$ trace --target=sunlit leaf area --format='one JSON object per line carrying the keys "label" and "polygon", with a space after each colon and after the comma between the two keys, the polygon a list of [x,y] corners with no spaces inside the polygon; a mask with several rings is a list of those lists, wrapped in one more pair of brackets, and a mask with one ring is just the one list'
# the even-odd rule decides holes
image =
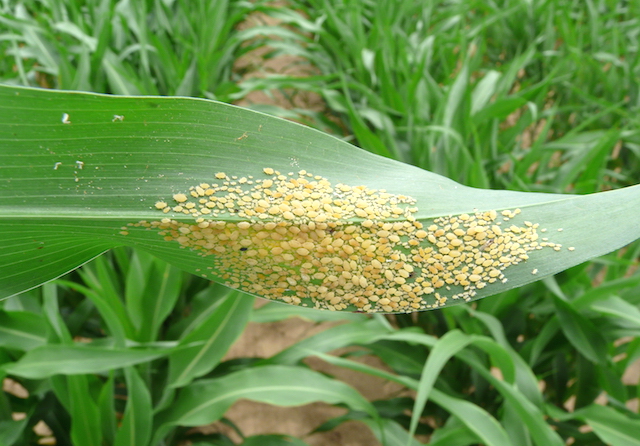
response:
{"label": "sunlit leaf area", "polygon": [[180,0],[8,0],[0,3],[0,352],[3,390],[0,402],[0,445],[262,446],[565,445],[640,446],[640,270],[640,3],[599,0],[584,2],[507,0],[458,2],[399,0],[184,1]]}

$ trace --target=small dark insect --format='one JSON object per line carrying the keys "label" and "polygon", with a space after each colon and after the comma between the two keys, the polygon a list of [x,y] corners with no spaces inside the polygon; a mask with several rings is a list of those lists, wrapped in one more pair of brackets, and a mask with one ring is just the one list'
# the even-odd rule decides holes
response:
{"label": "small dark insect", "polygon": [[244,251],[243,252],[248,250],[248,248],[246,247],[242,247],[241,246],[240,251]]}
{"label": "small dark insect", "polygon": [[489,239],[478,249],[481,251],[485,251],[494,243],[494,239],[492,238],[493,239]]}

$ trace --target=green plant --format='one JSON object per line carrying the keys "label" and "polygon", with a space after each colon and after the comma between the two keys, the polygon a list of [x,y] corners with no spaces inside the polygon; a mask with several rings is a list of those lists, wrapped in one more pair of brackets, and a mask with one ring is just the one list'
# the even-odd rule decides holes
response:
{"label": "green plant", "polygon": [[[429,444],[636,445],[638,383],[627,378],[638,358],[638,329],[640,327],[637,241],[618,251],[533,282],[549,272],[531,263],[520,264],[524,284],[479,301],[411,315],[390,316],[312,310],[273,303],[250,310],[250,297],[185,273],[136,249],[117,248],[53,283],[4,300],[0,314],[1,369],[27,389],[27,398],[3,392],[0,437],[7,444],[35,444],[39,440],[30,427],[44,418],[59,444],[148,444],[154,431],[163,436],[162,444],[232,444],[223,434],[203,435],[184,426],[207,423],[223,416],[231,400],[221,388],[238,389],[239,395],[284,406],[320,399],[348,408],[345,415],[318,426],[318,431],[327,431],[352,418],[367,424],[383,445],[419,444],[408,432],[429,437]],[[104,11],[136,10],[135,14],[103,13],[90,2],[5,2],[0,16],[2,82],[97,91],[203,95],[225,100],[243,97],[252,90],[292,87],[320,92],[328,104],[327,114],[302,111],[315,124],[347,137],[353,135],[362,148],[400,158],[474,187],[583,194],[638,182],[637,84],[638,85],[637,11],[634,3],[549,1],[532,4],[513,1],[486,2],[297,1],[294,7],[258,8],[304,32],[309,38],[273,28],[238,33],[228,26],[217,41],[233,55],[215,67],[202,60],[188,76],[187,66],[202,47],[198,35],[219,28],[202,26],[220,18],[220,23],[238,23],[239,17],[225,11],[256,11],[243,2],[203,2],[204,9],[221,8],[213,19],[201,20],[185,2],[101,2]],[[85,170],[98,165],[86,161],[92,145],[68,144],[60,132],[81,136],[83,123],[123,158],[129,146],[124,125],[149,111],[139,104],[135,112],[75,113],[86,108],[71,108],[90,96],[61,95],[51,115],[49,134],[23,131],[32,115],[12,121],[16,104],[11,96],[0,102],[4,124],[0,152],[0,216],[5,222],[33,208],[22,201],[43,205],[56,195],[54,179],[66,179],[61,200],[69,200],[61,212],[2,228],[5,247],[34,243],[28,231],[55,241],[47,246],[62,249],[70,256],[66,268],[29,270],[47,258],[37,243],[24,253],[25,262],[5,270],[25,275],[15,281],[0,273],[9,294],[56,275],[118,243],[162,246],[154,232],[147,237],[118,235],[121,223],[156,218],[155,200],[172,200],[146,173],[127,177],[135,164],[102,159],[116,177],[108,180],[130,190],[117,199],[114,215],[125,210],[127,201],[136,212],[138,193],[145,192],[149,215],[117,221],[110,216],[83,227],[69,211],[72,200],[87,205],[75,190],[115,196]],[[298,316],[317,321],[348,320],[267,359],[250,358],[219,362],[248,319],[258,323]],[[281,40],[268,42],[276,50],[266,56],[302,54],[320,71],[315,77],[250,79],[237,88],[226,81],[240,79],[231,67],[237,56],[266,42],[246,39],[276,32]],[[417,391],[417,396],[366,402],[340,381],[311,372],[303,361],[313,355],[342,368],[379,376]],[[332,163],[309,148],[294,163],[308,158],[314,167],[299,166],[337,181],[353,178],[351,185],[380,177],[389,190],[405,187],[413,196],[417,187],[380,175],[384,168],[366,171],[358,151],[335,152],[334,159],[348,164],[330,175]],[[91,56],[96,62],[87,70],[83,46],[59,31],[66,19],[98,42],[97,48],[109,48],[124,68],[119,82],[103,78],[98,51]],[[207,107],[178,99],[155,103],[174,105],[157,113],[151,131],[172,115],[171,128],[180,134],[161,134],[171,141],[185,141],[182,155],[173,154],[172,168],[194,158],[183,117],[186,107]],[[16,129],[27,149],[31,139],[55,135],[53,147],[60,152],[6,157]],[[617,227],[619,219],[600,220],[584,213],[586,225],[596,229],[587,239],[602,239],[603,253],[626,241],[607,229]],[[240,127],[212,143],[211,135],[196,133],[203,146],[264,148]],[[150,48],[148,68],[134,50],[146,41],[173,48],[175,57],[156,58]],[[184,176],[210,177],[224,168],[207,169],[204,160],[192,174],[177,176],[180,187],[170,193],[185,193],[194,182]],[[271,435],[242,438],[243,444],[303,444],[303,440]],[[564,238],[573,227],[562,220],[564,248],[576,246],[569,254],[596,255],[597,248],[585,248]],[[390,372],[363,366],[357,356],[370,353],[384,361]],[[115,44],[106,31],[95,34],[97,22],[118,23]],[[262,392],[260,378],[284,381],[278,392]],[[237,162],[223,161],[225,172],[246,168],[253,154]],[[170,27],[156,28],[153,17],[169,10]],[[473,200],[487,200],[487,209],[497,208],[489,199],[503,192],[484,192]],[[280,122],[274,131],[279,142],[291,127]],[[262,176],[261,167],[278,166],[278,157],[255,164]],[[291,144],[293,154],[308,144],[307,136]],[[41,172],[51,188],[36,193]],[[54,55],[48,66],[38,41]],[[175,262],[186,258],[165,250],[164,257]],[[352,347],[340,357],[328,354],[338,347]],[[105,229],[103,241],[85,231]],[[192,410],[205,399],[209,411]],[[20,195],[4,201],[10,187]],[[18,258],[20,248],[0,259]],[[398,172],[415,172],[408,168],[394,165]],[[203,33],[182,33],[191,26]],[[334,140],[314,134],[333,147]]]}
{"label": "green plant", "polygon": [[[12,148],[3,154],[8,181],[4,181],[3,230],[10,243],[3,250],[3,288],[10,293],[15,284],[24,287],[65,271],[119,243],[140,247],[194,272],[205,271],[206,259],[192,246],[160,239],[150,223],[138,223],[159,213],[187,223],[185,234],[196,231],[204,218],[182,213],[178,207],[157,206],[156,199],[186,188],[184,183],[233,179],[234,168],[242,175],[257,177],[263,165],[281,166],[283,155],[332,179],[374,177],[366,169],[379,171],[374,183],[364,182],[369,188],[416,196],[415,218],[428,228],[421,240],[437,231],[428,226],[440,217],[485,207],[512,208],[519,204],[525,217],[555,229],[562,223],[552,241],[578,246],[566,251],[553,244],[545,257],[534,251],[526,261],[504,270],[510,281],[479,287],[473,299],[534,280],[530,267],[539,265],[541,275],[575,264],[637,238],[637,187],[583,197],[540,195],[468,190],[445,179],[371,156],[350,155],[360,160],[359,171],[347,160],[350,148],[318,132],[267,116],[202,101],[150,98],[143,101],[80,94],[2,88],[4,110],[12,110],[16,117],[5,119],[4,136],[11,134]],[[114,434],[116,440],[132,429],[143,443],[148,441],[152,400],[155,411],[152,445],[158,443],[176,427],[213,422],[239,396],[281,404],[298,404],[319,398],[331,403],[346,402],[356,412],[364,411],[375,421],[377,411],[336,382],[316,382],[311,374],[303,380],[311,393],[306,398],[298,385],[292,386],[288,373],[302,374],[302,370],[279,369],[323,348],[295,346],[293,357],[274,357],[245,370],[211,381],[191,382],[213,369],[226,349],[217,335],[223,332],[228,346],[244,324],[231,318],[247,319],[248,311],[234,308],[247,300],[232,292],[211,314],[211,320],[201,320],[171,348],[149,349],[146,344],[157,340],[160,325],[175,306],[181,284],[175,271],[139,255],[120,267],[127,280],[122,294],[104,278],[94,281],[94,288],[105,288],[106,296],[87,292],[108,327],[107,346],[79,347],[64,324],[60,323],[55,299],[45,296],[43,309],[53,330],[48,344],[31,349],[16,362],[4,365],[5,374],[35,379],[70,374],[102,373],[122,367],[131,400],[124,413],[133,417]],[[517,386],[534,390],[533,375],[505,343],[499,345],[501,327],[495,325],[492,338],[453,331],[435,344],[435,338],[376,328],[372,332],[354,325],[357,342],[396,339],[433,347],[419,383],[399,380],[418,391],[410,429],[413,433],[428,397],[454,413],[471,410],[471,416],[493,420],[489,414],[430,390],[445,362],[459,351],[465,361],[500,391],[503,398],[525,421],[536,444],[559,444],[560,439],[543,421],[541,410],[532,406],[531,398],[541,401],[539,394],[520,395],[507,385],[499,386],[480,359],[468,356],[467,346],[479,347],[502,371],[508,384],[527,378]],[[597,334],[592,323],[577,311],[576,304],[560,292],[554,302],[566,336],[592,362],[607,363],[606,340]],[[77,389],[82,408],[60,401],[73,416],[93,414],[93,421],[72,425],[73,442],[101,443],[99,402],[86,400],[88,377],[68,379],[65,389]],[[168,357],[167,377],[144,382],[132,366]],[[469,421],[467,428],[490,444],[501,444],[509,434],[493,421],[484,430]],[[20,110],[43,115],[38,136],[46,146],[35,147]],[[209,113],[214,123],[226,117],[222,131],[197,134],[203,113]],[[216,216],[238,230],[246,219],[237,210]],[[262,388],[282,376],[282,390],[261,398]],[[391,184],[406,169],[414,180],[403,187]],[[320,150],[310,155],[294,148],[309,140]],[[618,299],[619,313],[604,304],[600,309],[609,315],[623,313],[628,303]],[[227,272],[214,257],[212,274],[224,279]],[[338,386],[334,396],[315,394],[312,389]],[[227,399],[222,389],[251,389]],[[506,233],[514,236],[536,224],[527,223]],[[456,296],[460,288],[441,288],[441,296]],[[492,316],[472,313],[491,329]],[[166,383],[163,392],[154,395],[154,380]],[[172,195],[180,208],[188,199],[178,194]],[[486,211],[476,214],[478,220],[496,218]],[[57,109],[40,106],[53,96]],[[411,221],[412,215],[405,214],[388,221]],[[505,211],[506,218],[517,222],[517,212]],[[429,214],[420,211],[422,201],[429,202]],[[225,156],[231,146],[237,153],[233,160]],[[19,161],[25,155],[32,161],[28,168]],[[330,152],[339,153],[343,162],[336,163]],[[230,173],[205,176],[219,168]],[[255,218],[244,225],[266,225]],[[275,138],[285,130],[289,137],[284,141]],[[305,224],[306,215],[288,225]],[[190,124],[189,109],[193,108],[196,121]],[[368,226],[361,219],[346,224]],[[166,142],[172,142],[172,152],[165,152]],[[607,225],[611,230],[606,236],[599,232]],[[144,412],[142,422],[135,416],[137,410]],[[192,187],[193,197],[205,196]],[[107,120],[115,110],[123,114]],[[108,392],[113,383],[95,393]],[[127,145],[132,136],[137,148]],[[91,139],[91,151],[83,150]],[[463,228],[467,218],[458,217]],[[436,300],[434,306],[450,304]],[[594,217],[602,226],[593,227]],[[267,365],[276,367],[272,376]]]}
{"label": "green plant", "polygon": [[299,56],[320,72],[312,78],[276,76],[246,80],[243,84],[246,89],[291,87],[316,92],[325,99],[328,111],[347,125],[346,135],[354,137],[359,146],[377,154],[402,160],[473,187],[534,191],[587,193],[636,183],[638,167],[638,99],[640,68],[637,39],[639,6],[632,2],[497,1],[441,2],[337,0],[302,0],[293,2],[293,9],[275,9],[269,13],[298,31],[298,37],[268,41],[272,58],[282,54]]}
{"label": "green plant", "polygon": [[69,90],[93,91],[127,95],[171,95],[205,97],[228,100],[230,94],[237,92],[236,84],[241,75],[232,71],[235,60],[255,48],[255,37],[268,31],[276,34],[281,30],[268,27],[239,30],[238,26],[252,13],[261,10],[261,2],[229,1],[213,1],[194,4],[185,1],[169,2],[150,0],[135,2],[110,0],[85,2],[72,0],[63,2],[42,2],[27,0],[5,3],[0,9],[1,50],[6,56],[0,63],[0,82]]}

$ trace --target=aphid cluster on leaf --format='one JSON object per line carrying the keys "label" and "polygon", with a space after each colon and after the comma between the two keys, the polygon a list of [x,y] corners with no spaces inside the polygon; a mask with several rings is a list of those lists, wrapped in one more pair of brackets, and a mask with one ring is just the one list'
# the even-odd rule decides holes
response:
{"label": "aphid cluster on leaf", "polygon": [[[131,225],[156,230],[168,242],[175,242],[201,256],[207,271],[203,276],[222,281],[229,286],[268,298],[294,304],[334,310],[353,308],[368,312],[406,312],[442,307],[450,300],[471,300],[479,290],[494,283],[507,281],[504,271],[511,266],[527,260],[531,251],[545,248],[560,249],[560,245],[539,239],[537,223],[505,224],[521,213],[519,209],[502,211],[501,216],[494,210],[436,218],[426,227],[414,217],[418,210],[416,199],[366,187],[332,183],[325,178],[303,171],[284,174],[272,168],[264,168],[264,178],[230,176],[223,172],[215,173],[215,181],[192,186],[189,191],[172,194],[173,205],[161,200],[155,203],[155,209],[174,216],[150,222],[144,221]],[[193,217],[192,223],[179,221],[179,215]]]}

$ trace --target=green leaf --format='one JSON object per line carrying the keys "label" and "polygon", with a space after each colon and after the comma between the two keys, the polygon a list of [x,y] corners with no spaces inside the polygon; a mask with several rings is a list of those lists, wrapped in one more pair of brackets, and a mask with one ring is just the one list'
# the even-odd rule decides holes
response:
{"label": "green leaf", "polygon": [[313,309],[302,307],[284,305],[279,302],[273,302],[262,306],[254,310],[251,315],[251,322],[263,323],[279,321],[293,317],[297,317],[302,319],[316,322],[331,321],[345,321],[343,320],[360,321],[368,317],[363,314],[351,313],[319,312]]}
{"label": "green leaf", "polygon": [[47,339],[47,334],[45,321],[42,316],[34,313],[13,311],[9,312],[4,311],[0,311],[0,346],[11,349],[15,349],[25,351],[38,347],[46,343]]}
{"label": "green leaf", "polygon": [[[543,412],[514,385],[496,378],[484,364],[479,360],[478,356],[467,350],[461,350],[455,355],[468,364],[485,379],[490,382],[511,406],[528,430],[533,440],[537,446],[553,445],[558,446],[562,445],[562,440],[550,427],[545,421]],[[430,347],[434,347],[440,341],[424,334],[403,331],[398,331],[386,337],[394,340],[417,343]],[[478,341],[474,344],[481,348],[485,348],[487,353],[492,354],[492,349],[486,348],[486,344],[493,341],[482,341],[482,337],[478,337]],[[433,394],[432,399],[437,402]]]}
{"label": "green leaf", "polygon": [[[257,295],[317,308],[389,312],[403,312],[437,308],[488,296],[537,280],[613,250],[640,237],[640,195],[638,186],[585,196],[558,195],[472,189],[426,171],[362,151],[341,140],[291,122],[213,101],[163,97],[116,97],[82,93],[50,91],[0,86],[0,197],[0,237],[5,241],[0,249],[0,296],[9,296],[66,273],[111,247],[125,245],[140,248],[182,269]],[[464,67],[450,91],[443,120],[453,121],[464,100],[467,71]],[[270,188],[309,193],[308,201],[266,194]],[[208,190],[213,191],[218,215],[196,214],[207,209]],[[278,205],[260,213],[259,196]],[[466,255],[483,260],[468,264],[461,260]],[[263,226],[272,220],[281,225],[271,230]],[[286,208],[303,206],[298,217]],[[309,181],[317,192],[309,192],[301,180]],[[471,226],[485,223],[485,231],[475,231]],[[281,171],[283,180],[264,168]],[[263,187],[271,178],[276,186]],[[368,206],[361,196],[374,200]],[[352,262],[345,271],[344,260]]]}
{"label": "green leaf", "polygon": [[472,432],[483,442],[488,445],[504,445],[509,443],[509,439],[504,428],[498,421],[479,406],[461,398],[455,398],[447,394],[432,388],[437,404],[462,421],[466,426],[468,430]]}
{"label": "green leaf", "polygon": [[366,344],[384,338],[389,335],[392,331],[390,327],[386,326],[378,319],[373,319],[335,326],[300,341],[279,353],[261,361],[261,364],[281,364],[292,365],[303,359],[313,353],[330,351],[339,348],[360,343]]}
{"label": "green leaf", "polygon": [[3,370],[9,374],[34,379],[40,379],[59,374],[69,375],[99,373],[157,359],[170,353],[170,350],[121,349],[89,346],[49,344],[30,350],[17,362],[3,365]]}
{"label": "green leaf", "polygon": [[477,437],[470,432],[467,428],[459,426],[449,428],[445,426],[445,427],[438,429],[430,439],[429,446],[468,446],[477,444]]}
{"label": "green leaf", "polygon": [[117,433],[113,444],[116,446],[144,446],[148,444],[151,436],[153,410],[150,394],[144,382],[134,367],[129,367],[124,370],[127,384],[127,404],[121,426]]}
{"label": "green leaf", "polygon": [[[223,298],[223,302],[219,305],[213,313],[196,328],[180,340],[179,346],[185,347],[177,351],[169,356],[169,376],[167,380],[167,385],[174,388],[186,386],[194,379],[211,371],[219,362],[244,329],[249,319],[254,299],[238,292],[232,292]],[[193,348],[188,346],[194,344]]]}
{"label": "green leaf", "polygon": [[389,419],[384,418],[379,421],[369,419],[359,420],[364,423],[369,427],[380,442],[386,446],[404,446],[408,445],[413,446],[418,446],[422,444],[408,434],[404,428],[394,421]]}
{"label": "green leaf", "polygon": [[450,358],[473,342],[474,338],[466,335],[458,330],[452,330],[444,335],[435,345],[431,351],[423,368],[413,409],[409,431],[412,437],[414,435],[418,425],[419,419],[423,411],[430,393],[433,389],[436,380],[445,364]]}
{"label": "green leaf", "polygon": [[118,420],[116,416],[116,411],[114,406],[115,394],[113,372],[110,377],[105,381],[100,392],[97,403],[100,413],[103,437],[106,444],[113,444],[114,439],[117,431],[117,424]]}
{"label": "green leaf", "polygon": [[215,379],[197,381],[183,388],[175,402],[167,409],[157,415],[158,425],[152,445],[158,442],[172,426],[196,426],[210,423],[219,419],[234,402],[241,398],[281,406],[295,406],[320,401],[332,404],[343,403],[353,410],[363,411],[375,418],[376,412],[372,405],[355,390],[344,383],[329,378],[312,370],[296,367],[274,365],[250,368]]}
{"label": "green leaf", "polygon": [[180,294],[183,273],[178,269],[143,252],[133,254],[127,276],[125,296],[130,318],[137,327],[138,334],[136,338],[141,342],[146,342],[156,340],[158,331],[161,325],[173,308]]}
{"label": "green leaf", "polygon": [[592,405],[576,412],[575,416],[584,420],[593,430],[602,441],[613,446],[636,446],[640,445],[640,440],[637,433],[640,432],[640,421],[636,418],[627,417],[610,407],[597,405]]}
{"label": "green leaf", "polygon": [[475,336],[469,336],[457,330],[453,330],[444,335],[435,345],[428,357],[423,369],[412,413],[411,422],[409,432],[412,437],[415,432],[420,418],[430,394],[435,391],[439,393],[437,403],[460,419],[465,420],[465,424],[485,443],[489,445],[499,445],[508,443],[508,436],[502,427],[493,417],[487,417],[486,413],[476,405],[457,398],[450,397],[434,388],[434,384],[446,362],[453,356],[475,341],[480,340]]}
{"label": "green leaf", "polygon": [[26,417],[21,420],[4,420],[0,421],[0,444],[5,445],[11,446],[15,444],[17,440],[21,437],[29,423],[29,417]]}
{"label": "green leaf", "polygon": [[308,446],[308,444],[297,438],[286,435],[258,435],[254,436],[248,437],[240,444],[243,446]]}
{"label": "green leaf", "polygon": [[[456,417],[478,438],[490,445],[498,446],[506,443],[508,439],[506,432],[493,416],[480,407],[461,399],[453,397],[435,388],[431,388],[430,399]],[[366,373],[401,384],[419,392],[424,387],[420,381],[404,376],[397,376],[385,371],[367,365],[317,352],[315,355],[331,364]],[[404,430],[402,446],[408,446],[413,440],[413,434]],[[421,414],[422,408],[418,407],[413,413]],[[416,407],[419,402],[416,398]]]}
{"label": "green leaf", "polygon": [[102,427],[99,409],[96,403],[91,396],[89,389],[89,385],[87,376],[72,376],[66,377],[68,385],[70,410],[69,411],[72,421],[71,432],[71,436],[73,444],[80,444],[90,446],[101,446],[102,442]]}
{"label": "green leaf", "polygon": [[512,408],[522,422],[524,426],[526,426],[533,441],[538,446],[548,446],[546,445],[560,446],[564,444],[561,438],[551,427],[545,420],[545,414],[520,392],[516,387],[496,378],[479,364],[476,358],[469,355],[465,352],[460,352],[459,357],[470,365],[495,387],[498,392],[509,402],[509,407]]}
{"label": "green leaf", "polygon": [[640,328],[640,309],[621,298],[617,296],[609,296],[608,298],[600,300],[590,305],[591,309],[605,315],[622,319],[632,323],[635,327]]}
{"label": "green leaf", "polygon": [[554,296],[554,303],[560,323],[560,327],[571,343],[578,351],[591,361],[597,364],[604,364],[607,359],[607,346],[606,342],[594,324],[572,307],[570,303],[557,296]]}

